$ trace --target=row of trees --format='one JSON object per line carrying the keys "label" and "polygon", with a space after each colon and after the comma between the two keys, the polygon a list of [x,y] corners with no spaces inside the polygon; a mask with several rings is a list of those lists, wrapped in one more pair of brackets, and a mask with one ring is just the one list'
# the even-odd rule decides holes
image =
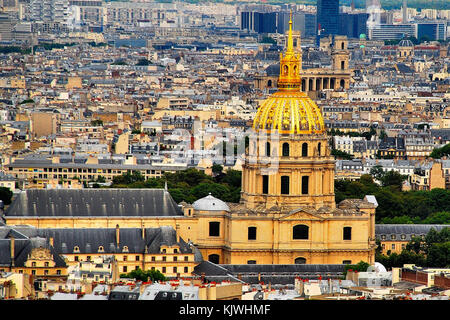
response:
{"label": "row of trees", "polygon": [[450,144],[447,144],[442,147],[438,148],[436,148],[430,153],[430,157],[434,158],[435,159],[439,159],[443,157],[444,156],[448,156],[450,153]]}
{"label": "row of trees", "polygon": [[215,165],[213,168],[214,175],[210,176],[199,170],[193,168],[173,173],[165,173],[163,177],[146,179],[138,171],[128,172],[114,178],[111,187],[114,188],[164,188],[166,183],[169,192],[175,201],[178,203],[182,201],[192,203],[198,199],[206,196],[210,193],[215,197],[227,202],[239,202],[240,198],[241,178],[241,172],[236,170],[228,170],[224,172],[221,166]]}
{"label": "row of trees", "polygon": [[125,278],[136,279],[136,280],[145,282],[152,281],[152,282],[159,281],[165,281],[166,277],[158,270],[147,270],[143,271],[143,270],[139,268],[137,269],[132,271],[128,273],[120,274],[120,278]]}
{"label": "row of trees", "polygon": [[339,180],[335,181],[335,199],[337,203],[345,199],[357,198],[361,199],[366,195],[373,195],[376,197],[378,204],[376,216],[377,223],[420,223],[443,224],[449,224],[450,208],[450,190],[442,189],[434,189],[430,191],[402,191],[401,187],[405,177],[394,171],[382,172],[378,168],[374,168],[371,172],[376,179],[381,182],[381,185],[376,184],[372,175],[362,175],[359,181]]}

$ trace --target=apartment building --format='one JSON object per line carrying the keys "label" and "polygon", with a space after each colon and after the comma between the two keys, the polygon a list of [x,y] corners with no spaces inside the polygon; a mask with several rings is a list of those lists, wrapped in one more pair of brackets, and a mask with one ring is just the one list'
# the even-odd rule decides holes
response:
{"label": "apartment building", "polygon": [[103,159],[93,156],[78,158],[54,156],[50,158],[41,157],[37,158],[32,158],[16,159],[3,168],[6,173],[20,180],[33,181],[43,187],[53,179],[62,180],[71,180],[92,181],[97,180],[100,176],[105,178],[106,181],[112,181],[114,177],[119,176],[128,172],[138,171],[145,179],[154,178],[163,176],[165,172],[174,172],[187,169],[187,164],[175,163],[161,163],[149,161],[138,161],[133,155],[125,155],[125,157],[116,159],[112,158],[107,159]]}

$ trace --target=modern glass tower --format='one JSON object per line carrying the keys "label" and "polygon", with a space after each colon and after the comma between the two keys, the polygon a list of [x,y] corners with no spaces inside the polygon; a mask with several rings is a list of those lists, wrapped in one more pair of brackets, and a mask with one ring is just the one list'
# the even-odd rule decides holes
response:
{"label": "modern glass tower", "polygon": [[317,27],[320,31],[320,36],[333,35],[338,34],[339,28],[339,0],[317,0]]}

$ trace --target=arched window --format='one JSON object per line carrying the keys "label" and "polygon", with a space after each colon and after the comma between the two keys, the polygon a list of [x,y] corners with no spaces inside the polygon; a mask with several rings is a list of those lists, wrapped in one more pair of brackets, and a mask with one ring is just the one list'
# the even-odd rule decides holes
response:
{"label": "arched window", "polygon": [[78,246],[74,246],[73,252],[80,252],[80,250]]}
{"label": "arched window", "polygon": [[284,65],[284,74],[287,75],[288,75],[289,69],[290,68],[286,65]]}
{"label": "arched window", "polygon": [[300,257],[299,257],[295,259],[295,264],[306,264],[306,258]]}
{"label": "arched window", "polygon": [[213,262],[211,263],[219,264],[220,256],[216,254],[212,254],[208,256],[208,261]]}
{"label": "arched window", "polygon": [[344,50],[345,49],[345,45],[344,42],[341,42],[341,49]]}
{"label": "arched window", "polygon": [[282,156],[289,156],[290,151],[289,148],[289,143],[285,142],[287,143],[283,143],[282,148]]}
{"label": "arched window", "polygon": [[319,141],[318,146],[318,156],[321,156],[321,144]]}
{"label": "arched window", "polygon": [[344,70],[345,68],[345,61],[341,61],[341,69]]}
{"label": "arched window", "polygon": [[289,180],[289,176],[281,176],[281,194],[289,194],[289,186],[290,182]]}
{"label": "arched window", "polygon": [[309,227],[305,225],[295,225],[293,228],[293,239],[296,240],[301,239],[299,240],[304,240],[309,239]]}
{"label": "arched window", "polygon": [[98,252],[104,252],[104,247],[103,246],[99,246],[98,248]]}
{"label": "arched window", "polygon": [[308,145],[306,142],[302,144],[302,155],[303,157],[307,157],[308,155]]}
{"label": "arched window", "polygon": [[272,80],[268,80],[267,85],[267,87],[272,87]]}
{"label": "arched window", "polygon": [[270,156],[271,153],[270,150],[271,147],[269,142],[266,142],[266,156]]}

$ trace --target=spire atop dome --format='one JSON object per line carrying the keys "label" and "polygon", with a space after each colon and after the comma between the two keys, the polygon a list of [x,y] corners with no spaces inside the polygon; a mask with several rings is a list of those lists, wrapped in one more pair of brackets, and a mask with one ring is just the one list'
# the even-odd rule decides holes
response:
{"label": "spire atop dome", "polygon": [[300,58],[299,54],[294,51],[293,38],[293,33],[292,10],[290,13],[289,27],[288,36],[285,53],[280,53],[280,73],[278,83],[278,88],[282,91],[299,91],[301,87],[300,67]]}
{"label": "spire atop dome", "polygon": [[293,48],[293,44],[292,27],[292,11],[291,9],[290,14],[289,26],[288,39],[287,48],[286,53],[292,53],[294,52]]}
{"label": "spire atop dome", "polygon": [[302,80],[300,75],[301,65],[301,53],[294,50],[292,13],[291,11],[285,52],[280,53],[280,72],[278,82],[278,91],[269,96],[259,107],[253,122],[253,129],[257,131],[262,130],[269,132],[278,132],[281,134],[323,134],[326,132],[323,117],[319,107],[310,99],[306,93],[301,91]]}

